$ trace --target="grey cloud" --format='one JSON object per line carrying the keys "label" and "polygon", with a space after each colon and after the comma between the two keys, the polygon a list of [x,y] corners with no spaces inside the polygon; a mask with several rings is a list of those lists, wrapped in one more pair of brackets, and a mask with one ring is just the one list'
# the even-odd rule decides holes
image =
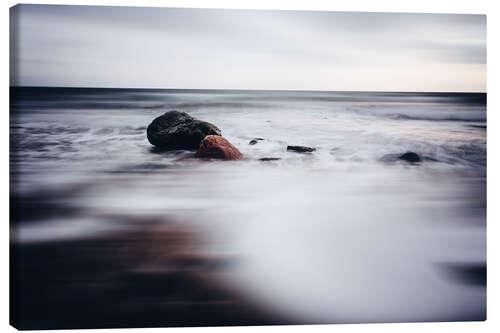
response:
{"label": "grey cloud", "polygon": [[[398,70],[407,64],[428,68],[452,64],[463,73],[471,65],[486,66],[486,17],[481,15],[408,14],[239,10],[115,7],[36,5],[24,5],[13,8],[19,15],[19,54],[12,54],[19,63],[19,74],[13,84],[84,85],[146,86],[192,88],[220,88],[222,84],[252,84],[251,88],[281,87],[288,88],[289,81],[283,77],[266,77],[278,72],[301,73],[303,82],[323,82],[321,75],[325,72],[359,75],[359,67],[378,72],[382,68]],[[194,67],[210,78],[188,78]],[[470,75],[474,82],[481,82],[478,76],[484,73],[471,71]],[[67,72],[66,77],[54,72],[58,69]],[[386,90],[382,82],[380,87],[372,90]],[[359,77],[360,87],[363,87],[363,79]],[[339,87],[321,87],[326,90]],[[155,77],[154,72],[164,74]]]}

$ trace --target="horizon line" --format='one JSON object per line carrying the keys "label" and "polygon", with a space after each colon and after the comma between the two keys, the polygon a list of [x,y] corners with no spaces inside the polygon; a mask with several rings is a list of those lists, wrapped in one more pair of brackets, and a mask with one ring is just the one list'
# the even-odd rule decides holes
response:
{"label": "horizon line", "polygon": [[454,93],[459,94],[468,93],[487,94],[487,91],[401,91],[379,90],[315,90],[287,89],[242,89],[214,88],[162,88],[126,87],[106,87],[84,86],[42,86],[20,85],[10,85],[9,88],[37,88],[68,89],[106,89],[139,90],[204,90],[221,91],[225,90],[240,91],[249,91],[254,92],[258,91],[279,92],[348,92],[371,93],[441,93],[452,94]]}

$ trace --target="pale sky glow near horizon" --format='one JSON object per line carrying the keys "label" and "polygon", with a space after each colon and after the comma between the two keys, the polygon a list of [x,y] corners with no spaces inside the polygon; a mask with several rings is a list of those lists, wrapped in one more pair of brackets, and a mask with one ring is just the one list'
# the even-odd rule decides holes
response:
{"label": "pale sky glow near horizon", "polygon": [[131,7],[33,5],[19,5],[11,8],[11,86],[51,86],[141,88],[298,90],[482,92],[486,92],[486,16],[457,14],[409,14],[309,11],[248,10]]}

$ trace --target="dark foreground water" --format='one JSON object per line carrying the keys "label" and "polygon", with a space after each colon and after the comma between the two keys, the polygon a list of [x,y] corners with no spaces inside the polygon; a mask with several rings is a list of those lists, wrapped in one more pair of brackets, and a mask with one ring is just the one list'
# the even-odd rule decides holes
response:
{"label": "dark foreground water", "polygon": [[[486,94],[295,92],[171,90],[12,88],[11,93],[11,222],[12,322],[22,328],[55,328],[337,323],[484,320],[486,315]],[[173,108],[214,124],[246,157],[238,162],[196,160],[192,151],[160,152],[151,147],[144,132],[152,119]],[[409,150],[422,155],[423,162],[411,165],[396,158]],[[286,152],[286,145],[303,145],[318,148],[312,155]],[[252,146],[247,143],[256,137],[265,139]],[[281,160],[262,162],[262,157],[275,157]]]}

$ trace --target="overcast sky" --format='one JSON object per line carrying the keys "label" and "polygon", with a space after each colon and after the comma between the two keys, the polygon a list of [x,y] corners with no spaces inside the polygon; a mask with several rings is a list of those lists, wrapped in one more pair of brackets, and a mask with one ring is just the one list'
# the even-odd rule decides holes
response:
{"label": "overcast sky", "polygon": [[403,14],[250,10],[192,9],[37,5],[21,5],[11,9],[11,31],[18,32],[11,42],[11,58],[15,65],[11,71],[11,85],[154,88],[339,90],[368,91],[486,91],[486,17],[481,15]]}

